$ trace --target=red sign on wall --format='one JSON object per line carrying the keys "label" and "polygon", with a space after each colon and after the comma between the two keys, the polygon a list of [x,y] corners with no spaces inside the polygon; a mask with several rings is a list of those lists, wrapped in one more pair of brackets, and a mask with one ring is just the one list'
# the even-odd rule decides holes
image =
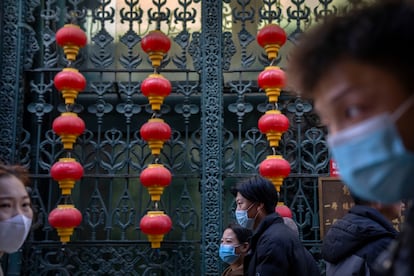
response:
{"label": "red sign on wall", "polygon": [[329,170],[330,176],[334,177],[338,177],[340,174],[339,175],[339,170],[336,162],[332,159],[331,159],[329,163]]}

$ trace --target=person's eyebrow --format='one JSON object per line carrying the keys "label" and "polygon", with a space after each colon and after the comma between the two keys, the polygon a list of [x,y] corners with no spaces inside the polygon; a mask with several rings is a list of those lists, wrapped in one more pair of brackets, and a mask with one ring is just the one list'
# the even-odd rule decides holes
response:
{"label": "person's eyebrow", "polygon": [[[14,196],[4,195],[0,195],[0,200],[12,200],[16,198]],[[29,195],[25,195],[18,198],[22,199],[30,199],[30,196]]]}
{"label": "person's eyebrow", "polygon": [[28,195],[26,195],[21,198],[23,199],[30,199],[30,196]]}
{"label": "person's eyebrow", "polygon": [[350,92],[353,90],[349,85],[346,84],[334,90],[329,94],[328,99],[328,103],[333,103],[339,101],[343,98]]}
{"label": "person's eyebrow", "polygon": [[[328,96],[327,95],[327,100],[325,104],[331,105],[332,104],[336,102],[338,102],[350,93],[350,92],[355,91],[353,88],[348,85],[342,85],[341,87],[337,88],[330,92]],[[314,107],[316,109],[315,110],[318,114],[322,114],[325,107],[323,106],[318,106],[316,103]]]}

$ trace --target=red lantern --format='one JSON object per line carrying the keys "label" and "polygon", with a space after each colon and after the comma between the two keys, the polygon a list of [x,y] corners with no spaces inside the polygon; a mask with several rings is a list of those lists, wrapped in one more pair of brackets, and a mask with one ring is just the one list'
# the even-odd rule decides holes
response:
{"label": "red lantern", "polygon": [[62,95],[65,100],[65,104],[73,104],[79,92],[84,90],[86,86],[86,80],[84,76],[76,69],[72,68],[65,68],[54,77],[54,84],[57,90],[61,91]]}
{"label": "red lantern", "polygon": [[70,24],[66,24],[56,32],[56,41],[59,46],[63,47],[67,60],[72,61],[76,60],[76,57],[78,53],[80,48],[85,46],[87,42],[87,37],[85,33],[78,25]]}
{"label": "red lantern", "polygon": [[142,82],[141,86],[141,90],[144,95],[149,98],[149,101],[153,110],[160,110],[162,104],[165,97],[169,95],[172,89],[171,82],[160,74],[152,74]]}
{"label": "red lantern", "polygon": [[268,56],[269,61],[277,57],[280,47],[284,45],[287,39],[285,31],[279,26],[275,24],[268,24],[263,27],[257,34],[257,41],[260,46],[264,48]]}
{"label": "red lantern", "polygon": [[286,217],[291,218],[293,217],[292,212],[289,207],[288,207],[282,203],[279,206],[279,202],[278,204],[275,208],[275,212],[279,214],[282,217]]}
{"label": "red lantern", "polygon": [[79,226],[82,220],[82,216],[79,210],[74,207],[74,205],[64,204],[66,205],[58,205],[55,209],[51,211],[48,217],[49,224],[57,230],[61,242],[64,243],[69,242],[71,236],[75,227]]}
{"label": "red lantern", "polygon": [[148,33],[141,41],[141,46],[144,52],[146,52],[149,56],[153,67],[159,67],[164,56],[169,50],[171,46],[171,42],[168,36],[159,30],[153,30]]}
{"label": "red lantern", "polygon": [[58,181],[60,187],[63,195],[71,195],[71,190],[74,186],[76,181],[82,178],[84,172],[83,168],[80,163],[79,163],[73,158],[60,158],[59,161],[54,164],[51,168],[50,173],[52,178],[56,181]]}
{"label": "red lantern", "polygon": [[266,135],[268,140],[271,147],[277,147],[281,138],[282,134],[288,130],[289,126],[289,119],[278,110],[268,110],[265,114],[261,116],[258,122],[258,127],[260,131]]}
{"label": "red lantern", "polygon": [[150,164],[147,168],[142,171],[140,175],[140,180],[143,186],[147,187],[152,201],[159,201],[160,197],[163,192],[164,188],[170,184],[172,179],[172,176],[169,170],[165,168],[162,164]]}
{"label": "red lantern", "polygon": [[273,184],[278,192],[280,192],[280,188],[283,182],[283,179],[287,177],[290,173],[291,168],[289,163],[280,155],[270,155],[259,165],[259,171],[260,175],[270,180]]}
{"label": "red lantern", "polygon": [[60,136],[63,144],[64,149],[73,149],[73,145],[76,141],[77,137],[83,133],[85,129],[85,124],[83,120],[76,115],[78,114],[71,112],[64,112],[58,117],[53,121],[52,127],[55,133]]}
{"label": "red lantern", "polygon": [[141,137],[148,143],[150,148],[153,155],[159,155],[165,141],[169,140],[171,136],[171,129],[169,125],[165,123],[162,119],[158,118],[153,118],[148,120],[148,122],[143,125],[140,130]]}
{"label": "red lantern", "polygon": [[266,95],[271,103],[276,103],[281,92],[281,90],[285,85],[286,79],[285,72],[276,66],[267,66],[265,70],[260,73],[258,77],[258,83],[259,87],[265,91]]}
{"label": "red lantern", "polygon": [[148,235],[148,239],[151,243],[151,248],[160,248],[160,244],[163,239],[164,235],[170,231],[172,227],[172,222],[169,216],[165,214],[161,211],[148,211],[148,213],[141,219],[140,224],[141,231],[145,234]]}

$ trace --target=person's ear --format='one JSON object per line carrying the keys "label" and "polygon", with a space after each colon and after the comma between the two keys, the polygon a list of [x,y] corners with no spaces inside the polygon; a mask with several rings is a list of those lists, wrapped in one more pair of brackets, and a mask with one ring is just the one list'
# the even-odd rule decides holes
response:
{"label": "person's ear", "polygon": [[259,212],[266,213],[265,209],[264,208],[264,203],[259,203],[257,207],[257,211]]}
{"label": "person's ear", "polygon": [[241,254],[246,254],[249,250],[250,246],[248,242],[245,242],[238,247]]}

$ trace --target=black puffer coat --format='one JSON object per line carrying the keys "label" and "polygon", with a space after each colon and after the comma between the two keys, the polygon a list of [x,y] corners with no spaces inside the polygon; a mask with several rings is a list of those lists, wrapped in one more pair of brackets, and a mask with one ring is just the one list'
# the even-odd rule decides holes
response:
{"label": "black puffer coat", "polygon": [[390,221],[386,218],[377,210],[368,206],[356,205],[341,219],[337,220],[330,228],[323,240],[322,251],[322,257],[327,263],[326,276],[337,275],[379,275],[372,269],[376,259],[380,253],[386,250],[391,242],[397,237],[398,233],[393,226]]}
{"label": "black puffer coat", "polygon": [[414,276],[414,207],[412,201],[405,216],[405,222],[402,228],[403,230],[399,235],[398,239],[391,244],[387,251],[383,252],[376,260],[376,267],[378,271],[382,272],[382,275],[387,276]]}
{"label": "black puffer coat", "polygon": [[320,275],[319,269],[313,257],[301,243],[298,238],[297,234],[287,226],[284,223],[283,219],[278,214],[274,213],[266,216],[256,229],[252,237],[251,244],[251,253],[245,257],[244,263],[245,275],[258,276],[291,276]]}

